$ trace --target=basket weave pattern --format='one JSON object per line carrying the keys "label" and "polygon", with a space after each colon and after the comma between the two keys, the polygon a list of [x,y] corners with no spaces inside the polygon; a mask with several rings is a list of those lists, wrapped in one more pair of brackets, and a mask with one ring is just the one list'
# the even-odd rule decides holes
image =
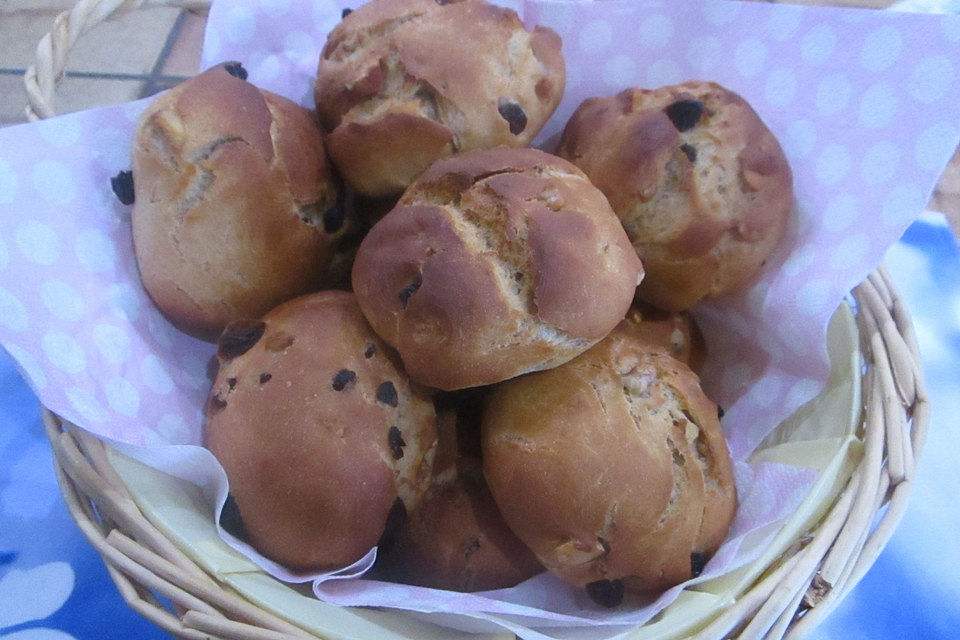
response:
{"label": "basket weave pattern", "polygon": [[[801,537],[749,589],[693,637],[702,640],[725,638],[800,638],[817,625],[865,574],[890,538],[903,513],[925,437],[929,410],[912,323],[885,270],[881,267],[852,293],[862,345],[863,422],[858,433],[865,445],[863,459],[820,523]],[[122,596],[134,610],[177,637],[188,639],[272,640],[316,637],[241,597],[209,575],[159,531],[140,510],[109,461],[102,442],[43,407],[43,419],[54,454],[58,481],[67,506],[81,530],[101,555]],[[38,44],[36,64],[25,73],[29,105],[25,111],[30,121],[53,116],[56,86],[62,78],[69,50],[80,36],[100,22],[145,6],[172,6],[195,9],[206,7],[204,0],[83,0],[57,17],[52,31]]]}

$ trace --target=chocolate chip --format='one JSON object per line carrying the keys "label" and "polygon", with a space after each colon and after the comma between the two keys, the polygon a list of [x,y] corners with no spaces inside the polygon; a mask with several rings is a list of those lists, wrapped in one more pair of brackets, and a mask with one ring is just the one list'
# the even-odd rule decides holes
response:
{"label": "chocolate chip", "polygon": [[377,400],[392,407],[398,407],[398,396],[394,383],[387,381],[380,384],[377,389],[376,394]]}
{"label": "chocolate chip", "polygon": [[687,144],[681,144],[680,149],[688,158],[692,163],[696,162],[697,156],[697,152],[696,148],[691,145]]}
{"label": "chocolate chip", "polygon": [[395,460],[401,459],[404,455],[403,448],[406,444],[402,437],[399,427],[391,426],[388,432],[388,442],[392,455]]}
{"label": "chocolate chip", "polygon": [[353,12],[353,10],[349,8],[344,8],[341,13],[341,19],[346,18],[349,14]]}
{"label": "chocolate chip", "polygon": [[135,195],[132,171],[128,170],[124,170],[119,172],[116,176],[110,179],[111,188],[120,202],[125,205],[132,205],[135,201]]}
{"label": "chocolate chip", "polygon": [[208,404],[208,413],[213,414],[217,413],[227,407],[227,401],[219,396],[219,394],[215,393],[209,397]]}
{"label": "chocolate chip", "polygon": [[232,76],[246,81],[248,77],[248,73],[241,63],[237,62],[229,62],[224,65],[224,69]]}
{"label": "chocolate chip", "polygon": [[700,552],[692,552],[690,557],[691,563],[691,578],[698,577],[703,572],[708,560],[707,554]]}
{"label": "chocolate chip", "polygon": [[401,498],[397,497],[387,515],[383,533],[378,542],[378,552],[388,553],[395,546],[397,537],[397,533],[404,522],[407,514],[405,506]]}
{"label": "chocolate chip", "polygon": [[676,101],[664,109],[665,112],[679,132],[686,131],[694,127],[698,122],[702,114],[704,106],[702,102],[691,99]]}
{"label": "chocolate chip", "polygon": [[346,210],[337,203],[324,212],[322,217],[325,233],[334,233],[341,229],[346,219]]}
{"label": "chocolate chip", "polygon": [[408,302],[411,296],[415,294],[422,284],[422,278],[419,275],[414,281],[403,288],[399,294],[400,303],[402,308],[406,308]]}
{"label": "chocolate chip", "polygon": [[718,406],[718,419],[722,419],[724,417],[725,413],[724,409],[723,408]]}
{"label": "chocolate chip", "polygon": [[229,323],[217,341],[218,349],[218,355],[221,359],[228,360],[239,356],[245,353],[256,344],[265,332],[266,325],[263,321],[240,320]]}
{"label": "chocolate chip", "polygon": [[599,580],[586,584],[586,591],[588,595],[595,603],[608,608],[616,607],[622,603],[624,595],[624,588],[621,580],[617,579],[613,580]]}
{"label": "chocolate chip", "polygon": [[227,379],[227,383],[230,390],[234,389],[237,383],[237,378],[233,377]]}
{"label": "chocolate chip", "polygon": [[259,384],[263,384],[267,382],[272,378],[272,374],[268,373],[261,373],[259,377]]}
{"label": "chocolate chip", "polygon": [[527,116],[520,105],[504,98],[501,98],[498,103],[498,110],[501,116],[508,122],[510,132],[514,135],[518,135],[525,130],[527,123]]}
{"label": "chocolate chip", "polygon": [[245,537],[245,529],[239,508],[232,495],[228,495],[221,511],[219,522],[221,527],[236,537],[241,538]]}
{"label": "chocolate chip", "polygon": [[355,372],[347,369],[341,369],[334,375],[332,382],[333,389],[337,391],[341,391],[356,382],[357,376]]}
{"label": "chocolate chip", "polygon": [[368,359],[373,357],[377,350],[376,344],[369,343],[364,353],[364,357]]}

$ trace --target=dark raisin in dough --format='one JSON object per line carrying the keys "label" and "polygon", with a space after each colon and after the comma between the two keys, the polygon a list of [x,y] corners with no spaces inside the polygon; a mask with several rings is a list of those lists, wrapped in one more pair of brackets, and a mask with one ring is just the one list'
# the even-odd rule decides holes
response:
{"label": "dark raisin in dough", "polygon": [[356,382],[357,376],[355,372],[347,369],[342,369],[337,372],[333,378],[332,385],[333,389],[337,391],[341,391]]}
{"label": "dark raisin in dough", "polygon": [[398,427],[394,426],[391,426],[388,432],[388,441],[393,457],[398,460],[404,456],[403,448],[406,444],[402,437],[401,433]]}
{"label": "dark raisin in dough", "polygon": [[116,196],[121,203],[125,205],[132,205],[135,201],[135,197],[133,177],[132,171],[128,170],[124,170],[119,172],[116,176],[110,179],[111,187]]}
{"label": "dark raisin in dough", "polygon": [[514,102],[504,99],[500,99],[498,106],[498,110],[501,116],[508,122],[510,131],[513,135],[518,135],[525,130],[527,123],[527,117],[521,106]]}
{"label": "dark raisin in dough", "polygon": [[267,382],[272,378],[272,374],[268,373],[261,373],[259,377],[259,384],[263,384]]}
{"label": "dark raisin in dough", "polygon": [[696,100],[688,99],[675,102],[665,108],[665,112],[672,122],[678,131],[683,132],[692,128],[698,123],[703,111],[703,103]]}
{"label": "dark raisin in dough", "polygon": [[377,389],[376,396],[377,400],[392,407],[398,407],[398,396],[394,383],[387,381],[380,384]]}
{"label": "dark raisin in dough", "polygon": [[422,279],[418,277],[415,281],[403,288],[399,294],[399,298],[401,303],[401,307],[405,308],[411,296],[418,290],[422,283]]}
{"label": "dark raisin in dough", "polygon": [[218,356],[225,360],[235,358],[245,353],[257,343],[264,333],[267,324],[260,321],[238,320],[231,323],[226,327],[218,340]]}
{"label": "dark raisin in dough", "polygon": [[697,152],[696,148],[691,145],[685,143],[680,146],[681,151],[686,155],[690,162],[696,162],[697,156]]}
{"label": "dark raisin in dough", "polygon": [[364,357],[368,359],[372,357],[376,352],[377,348],[375,344],[369,343],[364,353]]}
{"label": "dark raisin in dough", "polygon": [[595,603],[608,608],[616,607],[622,603],[624,595],[624,587],[621,580],[600,580],[586,584],[586,591],[588,595]]}
{"label": "dark raisin in dough", "polygon": [[242,80],[247,80],[248,76],[248,73],[241,63],[237,62],[232,62],[224,65],[224,69],[231,75]]}

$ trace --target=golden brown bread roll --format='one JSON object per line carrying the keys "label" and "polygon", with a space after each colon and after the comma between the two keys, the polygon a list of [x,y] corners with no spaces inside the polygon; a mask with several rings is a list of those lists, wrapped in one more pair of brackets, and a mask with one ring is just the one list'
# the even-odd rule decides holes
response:
{"label": "golden brown bread roll", "polygon": [[260,90],[240,77],[246,74],[236,62],[212,68],[162,94],[141,114],[133,148],[134,208],[132,214],[133,239],[143,284],[160,311],[180,330],[211,341],[234,319],[259,317],[283,301],[314,290],[330,259],[331,244],[339,231],[336,214],[337,188],[325,155],[321,133],[308,111],[282,97]]}
{"label": "golden brown bread roll", "polygon": [[512,587],[544,570],[531,551],[516,537],[503,520],[484,481],[479,451],[479,406],[469,401],[444,409],[438,408],[438,444],[431,484],[417,508],[410,513],[396,532],[391,549],[380,548],[378,565],[389,579],[399,582],[441,589],[469,592]]}
{"label": "golden brown bread roll", "polygon": [[698,374],[706,359],[706,344],[698,326],[688,311],[669,312],[658,309],[648,304],[638,301],[629,310],[621,327],[639,339],[663,348]]}
{"label": "golden brown bread roll", "polygon": [[560,367],[510,380],[494,387],[484,410],[482,427],[484,471],[489,487],[507,523],[549,570],[575,585],[585,586],[609,605],[611,592],[657,592],[697,575],[725,537],[736,506],[731,464],[717,417],[717,407],[702,393],[696,374],[663,350],[636,339],[621,327],[588,352]]}
{"label": "golden brown bread roll", "polygon": [[223,465],[249,541],[265,556],[294,569],[340,568],[357,560],[378,542],[396,500],[412,510],[428,486],[436,439],[435,413],[430,397],[409,383],[392,351],[370,329],[349,292],[329,291],[291,300],[266,315],[263,320],[232,323],[218,341],[220,366],[206,406],[205,444]]}
{"label": "golden brown bread roll", "polygon": [[714,297],[745,287],[770,257],[784,232],[793,202],[791,171],[779,143],[743,98],[714,83],[693,81],[652,90],[629,89],[615,96],[589,99],[581,104],[564,129],[557,154],[577,164],[608,197],[648,271],[637,296],[659,308],[674,311],[686,309],[705,297]]}
{"label": "golden brown bread roll", "polygon": [[543,26],[527,31],[514,11],[476,0],[373,0],[350,13],[329,35],[319,63],[315,91],[318,114],[329,135],[327,141],[332,160],[348,182],[361,193],[371,196],[398,194],[435,160],[454,152],[505,145],[524,146],[534,138],[558,105],[564,89],[564,69],[559,36]]}
{"label": "golden brown bread roll", "polygon": [[445,390],[490,384],[527,372],[555,366],[576,356],[604,337],[626,314],[643,269],[623,230],[604,197],[574,165],[536,149],[499,148],[450,156],[435,163],[405,192],[397,206],[369,230],[357,254],[351,279],[359,304],[376,332],[399,351],[408,375],[423,384]]}

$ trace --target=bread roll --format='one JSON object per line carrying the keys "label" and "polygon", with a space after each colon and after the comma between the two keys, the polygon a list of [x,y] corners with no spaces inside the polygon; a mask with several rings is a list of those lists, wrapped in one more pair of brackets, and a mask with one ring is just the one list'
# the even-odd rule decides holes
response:
{"label": "bread roll", "polygon": [[648,272],[637,292],[640,298],[663,310],[676,311],[686,309],[705,297],[715,297],[740,289],[750,283],[773,252],[785,230],[793,202],[791,170],[779,144],[755,112],[740,96],[714,83],[690,82],[653,90],[629,89],[613,97],[591,98],[581,104],[564,129],[557,154],[577,164],[608,197]]}
{"label": "bread roll", "polygon": [[494,388],[485,407],[482,427],[484,472],[492,494],[508,525],[550,571],[575,585],[585,587],[604,604],[616,604],[616,592],[659,592],[697,574],[725,537],[737,504],[730,461],[717,416],[717,407],[702,393],[697,376],[665,351],[636,339],[621,328],[583,355],[562,366],[507,381]]}
{"label": "bread roll", "polygon": [[351,279],[359,304],[376,332],[399,351],[409,376],[423,384],[449,390],[494,383],[527,372],[553,367],[574,357],[604,337],[625,315],[644,270],[618,221],[603,196],[574,165],[536,149],[499,149],[463,153],[438,161],[407,190],[396,207],[369,230],[357,254]]}
{"label": "bread roll", "polygon": [[259,89],[244,80],[245,72],[237,63],[217,66],[179,85],[154,100],[140,117],[133,147],[134,206],[132,220],[134,246],[143,284],[160,311],[179,329],[200,338],[214,340],[228,323],[236,319],[259,317],[281,302],[313,290],[330,261],[331,245],[339,230],[335,213],[338,190],[325,156],[321,133],[308,111],[281,97]]}
{"label": "bread roll", "polygon": [[514,11],[479,0],[373,0],[350,13],[329,35],[319,63],[315,91],[318,114],[329,135],[328,143],[332,160],[351,185],[367,196],[398,194],[435,160],[450,153],[500,145],[524,146],[533,139],[558,105],[564,89],[564,69],[559,36],[543,26],[527,31]]}
{"label": "bread roll", "polygon": [[621,324],[621,328],[643,341],[663,348],[698,374],[706,359],[706,344],[698,326],[689,312],[666,312],[641,302],[635,302]]}
{"label": "bread roll", "polygon": [[435,414],[430,397],[408,381],[392,351],[370,330],[350,293],[330,290],[286,302],[259,321],[233,322],[220,338],[218,356],[220,366],[206,406],[205,443],[225,469],[233,496],[251,543],[266,556],[293,569],[328,569],[351,564],[376,545],[398,500],[404,509],[413,509],[428,487],[436,440]]}

